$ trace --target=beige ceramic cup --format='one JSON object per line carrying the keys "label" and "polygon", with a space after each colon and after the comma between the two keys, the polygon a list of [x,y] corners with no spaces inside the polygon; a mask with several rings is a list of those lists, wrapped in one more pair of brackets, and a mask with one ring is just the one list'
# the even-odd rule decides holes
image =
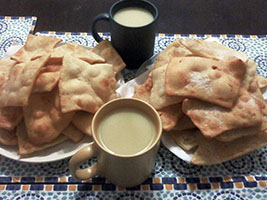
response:
{"label": "beige ceramic cup", "polygon": [[[69,163],[70,174],[76,179],[81,180],[86,180],[98,175],[103,176],[110,182],[116,185],[124,187],[132,187],[140,184],[149,177],[154,167],[159,146],[162,128],[160,117],[155,109],[144,101],[132,98],[119,98],[111,101],[102,106],[96,113],[92,121],[92,134],[94,142],[78,151],[71,159]],[[121,108],[122,107],[127,107],[140,109],[150,116],[156,128],[156,134],[150,146],[144,150],[134,155],[119,155],[111,152],[103,146],[98,137],[97,128],[102,118],[109,112],[115,109]],[[94,157],[97,157],[97,162],[88,168],[82,169],[78,169],[81,164],[89,159]]]}

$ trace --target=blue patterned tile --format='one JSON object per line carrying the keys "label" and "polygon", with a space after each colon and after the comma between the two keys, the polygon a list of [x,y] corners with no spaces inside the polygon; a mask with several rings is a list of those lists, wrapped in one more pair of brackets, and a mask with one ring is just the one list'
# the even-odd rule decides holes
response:
{"label": "blue patterned tile", "polygon": [[68,185],[66,184],[58,184],[54,185],[53,189],[55,190],[53,191],[67,191]]}
{"label": "blue patterned tile", "polygon": [[30,186],[30,190],[35,191],[39,191],[44,190],[44,186],[39,184],[34,184]]}
{"label": "blue patterned tile", "polygon": [[112,191],[116,190],[116,186],[112,184],[103,184],[102,186],[102,190],[105,191]]}
{"label": "blue patterned tile", "polygon": [[206,183],[208,184],[202,183],[198,183],[197,185],[197,189],[202,190],[212,189],[211,188],[211,184]]}
{"label": "blue patterned tile", "polygon": [[47,182],[52,183],[57,183],[58,182],[58,178],[56,177],[45,177],[44,182],[49,183]]}
{"label": "blue patterned tile", "polygon": [[231,177],[234,183],[235,182],[245,182],[246,181],[245,177],[239,176],[241,177]]}
{"label": "blue patterned tile", "polygon": [[0,183],[8,183],[12,181],[12,177],[0,177]]}
{"label": "blue patterned tile", "polygon": [[150,187],[151,190],[163,190],[163,184],[151,184]]}
{"label": "blue patterned tile", "polygon": [[139,184],[138,186],[130,187],[126,188],[126,190],[133,191],[138,191],[142,188],[141,187]]}
{"label": "blue patterned tile", "polygon": [[254,178],[258,181],[263,180],[267,181],[267,176],[265,177],[254,176],[256,177]]}
{"label": "blue patterned tile", "polygon": [[21,180],[22,183],[34,183],[35,181],[35,177],[22,177]]}
{"label": "blue patterned tile", "polygon": [[209,177],[209,181],[212,183],[218,183],[223,181],[223,178],[221,177]]}
{"label": "blue patterned tile", "polygon": [[21,185],[19,184],[10,184],[12,185],[7,185],[6,188],[6,190],[13,190],[11,191],[16,190],[20,190],[21,189]]}
{"label": "blue patterned tile", "polygon": [[172,184],[177,183],[177,179],[175,178],[163,177],[162,179],[162,183],[165,184]]}
{"label": "blue patterned tile", "polygon": [[177,190],[186,190],[187,189],[187,185],[185,184],[174,184],[174,189]]}
{"label": "blue patterned tile", "polygon": [[234,186],[232,182],[221,182],[220,185],[222,189],[230,189],[234,188]]}
{"label": "blue patterned tile", "polygon": [[29,33],[33,33],[33,32],[37,19],[36,17],[7,17],[1,16],[0,21],[0,58],[3,57],[7,50],[12,44],[13,43],[24,44],[26,40]]}
{"label": "blue patterned tile", "polygon": [[77,190],[80,191],[85,191],[92,190],[92,185],[86,184],[78,184],[78,186]]}
{"label": "blue patterned tile", "polygon": [[186,178],[186,182],[189,183],[200,183],[200,178],[190,177],[188,178]]}
{"label": "blue patterned tile", "polygon": [[244,186],[247,187],[251,188],[250,187],[254,188],[252,187],[257,187],[257,182],[255,181],[251,181],[247,182],[244,182]]}

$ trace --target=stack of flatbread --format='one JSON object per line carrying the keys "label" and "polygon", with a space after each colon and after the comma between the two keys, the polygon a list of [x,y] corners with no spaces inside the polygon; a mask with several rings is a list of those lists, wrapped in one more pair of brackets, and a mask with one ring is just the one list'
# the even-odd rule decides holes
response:
{"label": "stack of flatbread", "polygon": [[148,102],[157,110],[161,117],[163,128],[167,133],[172,135],[177,144],[186,151],[195,150],[191,163],[201,165],[217,164],[237,157],[267,145],[267,123],[264,117],[267,113],[267,108],[260,89],[267,87],[265,78],[256,73],[257,66],[255,62],[250,59],[244,54],[224,46],[220,43],[203,40],[183,39],[179,39],[170,44],[165,50],[160,53],[146,81],[143,85],[136,86],[134,97],[142,99]]}
{"label": "stack of flatbread", "polygon": [[60,39],[43,36],[39,36],[29,35],[25,45],[16,53],[12,56],[10,60],[4,59],[0,59],[0,143],[6,145],[18,145],[19,150],[18,154],[23,155],[44,149],[62,142],[69,138],[75,142],[79,142],[86,134],[91,136],[91,122],[93,115],[103,104],[112,99],[116,98],[116,82],[115,75],[125,67],[125,63],[108,41],[103,41],[93,48],[89,49],[74,43],[62,44]]}

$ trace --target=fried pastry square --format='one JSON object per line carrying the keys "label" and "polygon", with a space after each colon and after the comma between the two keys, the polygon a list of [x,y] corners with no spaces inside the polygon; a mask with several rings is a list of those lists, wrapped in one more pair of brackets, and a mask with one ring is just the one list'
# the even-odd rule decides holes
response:
{"label": "fried pastry square", "polygon": [[190,50],[194,56],[198,56],[203,57],[219,60],[225,61],[226,62],[231,61],[237,59],[241,59],[247,65],[246,74],[244,75],[244,79],[241,86],[244,87],[248,88],[253,78],[256,71],[257,66],[255,62],[250,59],[243,53],[227,47],[219,43],[214,41],[200,40],[186,39],[188,40],[181,40],[180,43]]}
{"label": "fried pastry square", "polygon": [[215,138],[220,141],[225,142],[229,142],[233,141],[242,137],[251,136],[263,131],[265,131],[267,128],[267,120],[265,119],[263,119],[262,123],[259,125],[249,127],[238,129],[229,130],[224,132],[216,137]]}
{"label": "fried pastry square", "polygon": [[4,108],[0,108],[0,128],[2,128],[6,129],[10,131],[12,130],[19,124],[23,117],[23,112],[22,107],[2,107]]}
{"label": "fried pastry square", "polygon": [[111,44],[108,40],[103,40],[93,48],[92,47],[91,51],[99,55],[104,58],[106,63],[110,64],[114,67],[113,68],[115,74],[119,72],[125,68],[126,66],[126,65],[122,59],[121,57],[116,50]]}
{"label": "fried pastry square", "polygon": [[68,56],[63,57],[63,62],[59,84],[59,88],[60,100],[61,108],[64,113],[76,110],[83,110],[89,112],[94,113],[106,102],[115,98],[116,98],[116,81],[114,73],[112,68],[110,64],[94,64],[92,65],[86,62],[76,58]]}
{"label": "fried pastry square", "polygon": [[180,43],[190,51],[196,56],[204,57],[209,58],[220,60],[227,61],[235,60],[236,58],[241,59],[245,64],[249,58],[243,53],[227,47],[217,42],[213,41],[201,40],[187,39],[185,40],[180,40]]}
{"label": "fried pastry square", "polygon": [[235,60],[230,62],[226,62],[218,61],[206,58],[196,57],[182,57],[178,58],[173,58],[168,65],[166,73],[165,84],[165,89],[167,94],[176,96],[192,98],[196,98],[228,108],[232,108],[233,104],[239,93],[240,86],[243,79],[246,71],[246,67],[245,63],[240,60]]}
{"label": "fried pastry square", "polygon": [[254,79],[256,72],[257,68],[257,64],[253,61],[250,58],[246,63],[246,74],[245,72],[244,78],[241,84],[241,87],[248,89],[249,88],[251,84]]}
{"label": "fried pastry square", "polygon": [[2,84],[6,82],[9,78],[9,75],[10,71],[12,68],[16,63],[15,61],[4,59],[0,59],[0,88]]}
{"label": "fried pastry square", "polygon": [[267,86],[267,78],[264,77],[258,74],[257,73],[255,79],[257,80],[259,88],[262,89],[266,88]]}
{"label": "fried pastry square", "polygon": [[51,54],[51,58],[52,60],[56,60],[63,59],[64,56],[69,55],[73,56],[74,57],[85,61],[91,64],[97,63],[101,63],[105,62],[104,58],[89,50],[82,46],[75,43],[67,43],[69,44],[64,44],[58,47],[54,48]]}
{"label": "fried pastry square", "polygon": [[196,127],[192,121],[187,115],[183,115],[183,116],[176,124],[173,128],[172,130],[178,131],[189,130],[187,129],[192,129],[196,128]]}
{"label": "fried pastry square", "polygon": [[73,125],[70,122],[69,126],[62,131],[62,134],[66,136],[72,140],[73,142],[77,143],[81,140],[83,139],[84,135],[84,133],[82,132]]}
{"label": "fried pastry square", "polygon": [[18,126],[16,130],[16,134],[18,139],[18,145],[19,149],[18,153],[20,156],[24,156],[31,153],[38,151],[54,146],[63,142],[68,139],[67,138],[67,137],[63,135],[60,135],[49,143],[42,144],[40,145],[36,145],[32,143],[31,142],[28,137],[28,136],[25,124],[24,122],[21,122]]}
{"label": "fried pastry square", "polygon": [[142,100],[148,103],[150,103],[150,100],[151,90],[153,86],[152,77],[151,73],[150,73],[144,84],[140,85],[136,85],[135,88],[135,95],[134,93],[133,98],[137,98]]}
{"label": "fried pastry square", "polygon": [[242,128],[259,125],[262,121],[262,114],[260,109],[253,97],[251,97],[246,89],[242,88],[240,91],[240,95],[235,105],[232,109],[229,109],[218,106],[195,99],[188,99],[184,100],[182,109],[185,114],[189,116],[195,125],[200,129],[202,133],[205,137],[212,138],[220,134],[225,131],[240,128]]}
{"label": "fried pastry square", "polygon": [[10,131],[6,130],[7,129],[0,128],[0,144],[2,144],[8,146],[16,146],[18,143],[15,129],[14,129]]}
{"label": "fried pastry square", "polygon": [[35,36],[31,34],[29,34],[25,44],[21,49],[12,56],[10,58],[20,63],[25,62],[29,62],[27,61],[33,60],[46,54],[51,52],[56,46],[58,44],[62,41],[61,39],[45,36]]}
{"label": "fried pastry square", "polygon": [[94,114],[83,111],[80,111],[76,112],[73,118],[72,122],[75,127],[84,133],[90,136],[92,136],[92,134],[91,125]]}
{"label": "fried pastry square", "polygon": [[258,85],[258,81],[257,81],[256,77],[255,77],[250,85],[248,90],[250,94],[255,100],[256,102],[259,106],[263,115],[266,116],[267,114],[267,106],[264,98]]}
{"label": "fried pastry square", "polygon": [[7,81],[1,85],[0,90],[0,107],[13,106],[26,106],[28,103],[28,99],[31,93],[36,79],[40,71],[45,64],[49,57],[49,55],[46,55],[41,57],[34,60],[23,63],[17,64],[11,68],[8,81]]}
{"label": "fried pastry square", "polygon": [[150,103],[156,110],[161,109],[167,106],[179,103],[183,100],[183,98],[176,96],[171,96],[166,94],[165,89],[165,77],[167,66],[167,64],[165,65],[152,70],[152,76],[153,86],[151,90],[150,99]]}
{"label": "fried pastry square", "polygon": [[60,77],[60,71],[62,63],[56,63],[54,64],[49,64],[43,67],[40,72],[36,80],[33,88],[33,92],[49,92],[53,90],[57,85]]}
{"label": "fried pastry square", "polygon": [[161,119],[162,125],[163,130],[167,131],[171,130],[182,117],[183,115],[181,105],[181,103],[176,104],[172,105],[171,105],[156,111],[159,113]]}
{"label": "fried pastry square", "polygon": [[193,53],[183,45],[182,45],[181,41],[183,41],[183,39],[179,39],[177,40],[176,40],[166,47],[156,58],[156,62],[153,67],[153,69],[155,69],[169,63],[172,58],[176,57],[180,57],[193,56]]}
{"label": "fried pastry square", "polygon": [[56,87],[52,92],[44,93],[35,93],[30,96],[28,106],[23,107],[24,118],[27,129],[28,135],[29,140],[34,144],[41,144],[48,143],[57,138],[60,134],[69,124],[71,122],[75,112],[62,113],[59,101],[58,89]]}

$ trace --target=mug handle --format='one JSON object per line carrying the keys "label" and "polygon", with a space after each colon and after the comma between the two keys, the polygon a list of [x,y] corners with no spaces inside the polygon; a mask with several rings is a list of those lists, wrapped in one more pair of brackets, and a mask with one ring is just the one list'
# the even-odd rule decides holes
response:
{"label": "mug handle", "polygon": [[92,34],[94,38],[98,43],[102,41],[104,39],[100,37],[96,30],[96,26],[97,22],[101,20],[110,21],[110,18],[108,13],[102,13],[98,15],[94,18],[92,26]]}
{"label": "mug handle", "polygon": [[92,143],[87,146],[84,147],[77,152],[73,155],[69,162],[69,169],[71,174],[74,179],[81,180],[86,180],[94,177],[100,173],[98,163],[93,164],[93,165],[88,168],[82,169],[78,169],[79,166],[86,161],[96,156],[96,150],[94,147],[94,143]]}

